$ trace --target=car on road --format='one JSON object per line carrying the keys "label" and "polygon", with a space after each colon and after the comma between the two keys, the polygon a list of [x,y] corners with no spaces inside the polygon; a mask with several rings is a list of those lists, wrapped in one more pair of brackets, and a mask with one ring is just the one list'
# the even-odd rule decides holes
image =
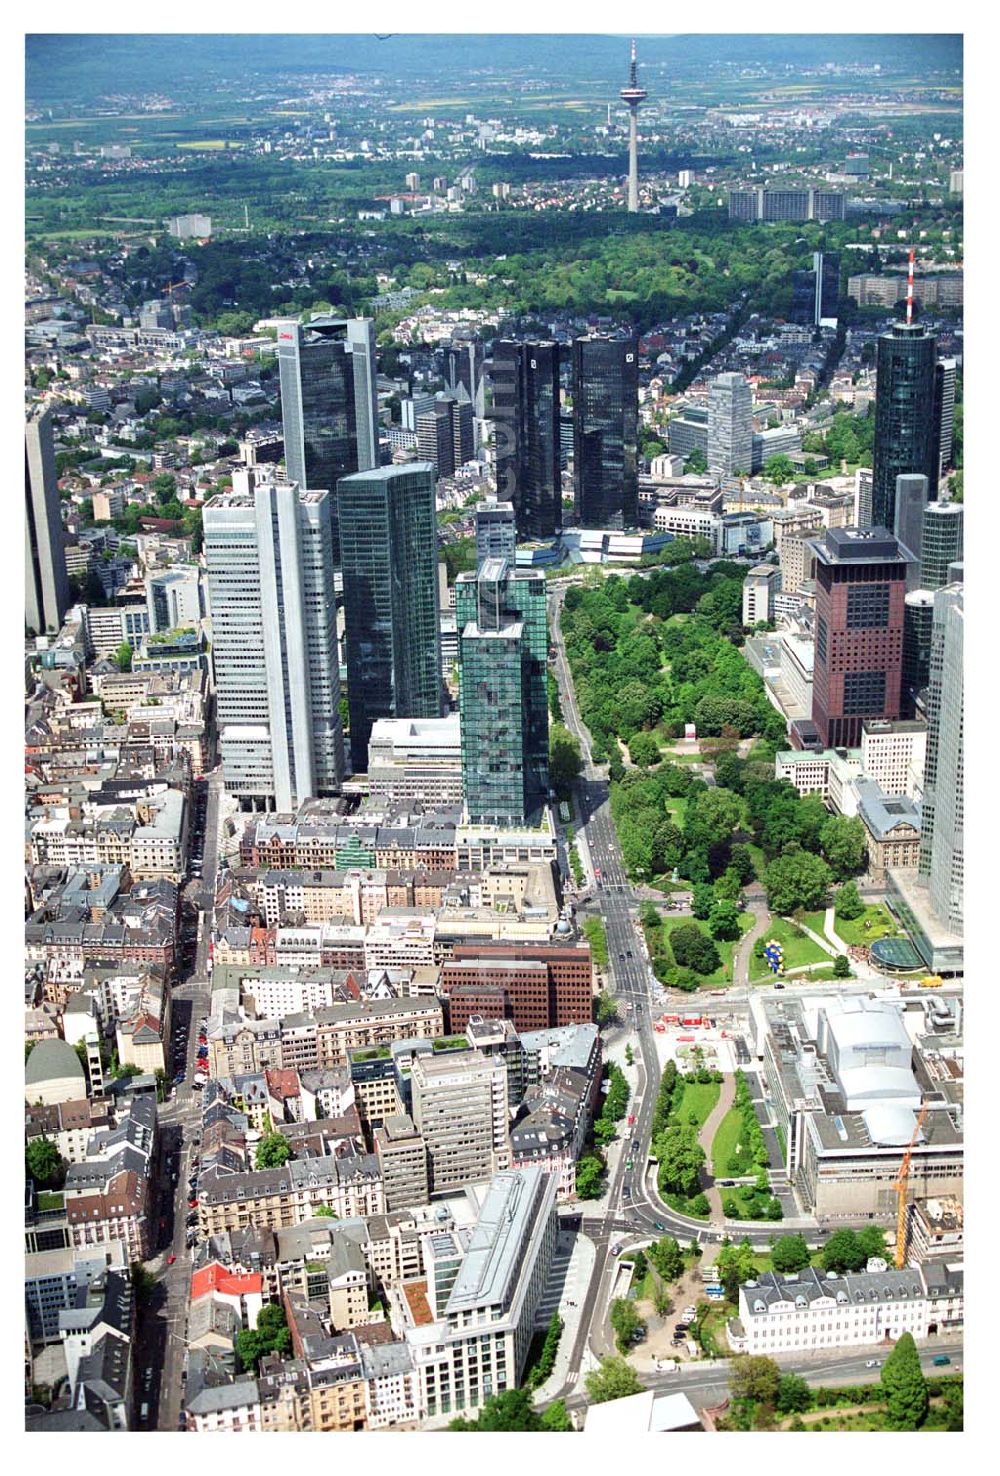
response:
{"label": "car on road", "polygon": [[189,1209],[194,1210],[198,1209],[198,1201],[196,1197],[191,1197],[188,1201],[188,1205]]}
{"label": "car on road", "polygon": [[172,1253],[167,1256],[166,1260],[166,1264],[169,1266],[173,1265],[176,1261],[177,1258],[175,1254]]}
{"label": "car on road", "polygon": [[733,1187],[736,1182],[732,1179],[720,1179],[718,1182],[721,1187]]}
{"label": "car on road", "polygon": [[664,1232],[666,1228],[665,1224],[663,1222],[656,1220],[658,1221],[654,1221],[654,1228],[660,1232]]}
{"label": "car on road", "polygon": [[934,1367],[941,1367],[950,1365],[952,1359],[947,1355],[938,1355],[933,1358],[932,1363]]}
{"label": "car on road", "polygon": [[868,1369],[877,1368],[881,1366],[880,1360],[874,1359],[870,1359],[866,1361],[865,1367]]}

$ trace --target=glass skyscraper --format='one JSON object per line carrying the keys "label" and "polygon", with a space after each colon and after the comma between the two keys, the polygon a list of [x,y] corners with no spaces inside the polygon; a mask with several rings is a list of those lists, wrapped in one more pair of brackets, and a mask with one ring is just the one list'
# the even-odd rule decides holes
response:
{"label": "glass skyscraper", "polygon": [[278,354],[286,469],[288,477],[304,489],[329,490],[333,499],[333,546],[335,562],[339,563],[339,542],[335,490],[340,477],[378,465],[378,428],[374,327],[371,319],[346,320],[318,314],[305,324],[288,322],[278,329]]}
{"label": "glass skyscraper", "polygon": [[515,506],[518,534],[522,540],[555,538],[562,522],[560,436],[560,367],[558,342],[530,343],[496,342],[490,367],[493,396],[498,498],[509,500]]}
{"label": "glass skyscraper", "polygon": [[953,502],[933,502],[924,509],[921,554],[921,588],[931,591],[941,588],[949,582],[949,569],[951,565],[962,561],[964,554],[964,504]]}
{"label": "glass skyscraper", "polygon": [[341,478],[337,487],[340,517],[351,755],[354,772],[367,772],[367,748],[373,721],[385,717],[431,718],[441,716],[441,699],[437,532],[435,504],[435,469],[432,462],[415,462],[403,466],[378,468]]}
{"label": "glass skyscraper", "polygon": [[503,558],[488,558],[475,573],[461,574],[456,581],[456,620],[459,636],[461,737],[464,799],[472,822],[520,823],[537,813],[548,797],[548,739],[546,583],[543,575],[527,570],[512,570]]}
{"label": "glass skyscraper", "polygon": [[637,431],[638,423],[638,342],[636,337],[590,336],[575,339],[572,346],[572,384],[574,427],[574,501],[578,523],[587,528],[635,528],[638,521]]}
{"label": "glass skyscraper", "polygon": [[926,476],[933,495],[937,490],[940,433],[935,420],[935,382],[936,340],[922,324],[898,322],[877,340],[877,381],[873,473],[873,524],[891,529],[895,526],[896,477],[915,473]]}

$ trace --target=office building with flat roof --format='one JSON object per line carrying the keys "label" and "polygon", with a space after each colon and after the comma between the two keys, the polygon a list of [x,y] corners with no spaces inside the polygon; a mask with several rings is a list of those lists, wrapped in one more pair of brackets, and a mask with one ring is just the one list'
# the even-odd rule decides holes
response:
{"label": "office building with flat roof", "polygon": [[920,564],[923,538],[924,515],[928,505],[929,485],[926,476],[919,474],[905,474],[896,478],[894,533],[897,541],[910,557],[910,568],[907,575],[908,588],[919,587],[921,565]]}
{"label": "office building with flat roof", "polygon": [[426,1146],[430,1168],[430,1187],[432,1195],[450,1192],[478,1179],[487,1178],[509,1163],[507,1072],[502,1059],[470,1050],[414,1056],[411,1069],[412,1119]]}
{"label": "office building with flat roof", "polygon": [[405,1114],[393,1114],[385,1117],[373,1134],[374,1149],[380,1165],[387,1212],[425,1204],[429,1197],[428,1158],[426,1147],[411,1118]]}
{"label": "office building with flat roof", "polygon": [[240,486],[210,499],[204,507],[204,547],[213,624],[213,656],[220,741],[226,787],[246,806],[288,812],[312,796],[338,793],[343,777],[343,737],[339,711],[340,689],[333,579],[331,497],[327,491],[306,491],[276,476],[272,468],[246,468],[234,477]]}
{"label": "office building with flat roof", "polygon": [[430,1417],[475,1412],[489,1397],[520,1386],[540,1306],[549,1278],[558,1231],[555,1203],[558,1177],[534,1165],[493,1175],[470,1236],[446,1230],[428,1240],[425,1255],[428,1279],[396,1287],[389,1293],[420,1379],[422,1406]]}
{"label": "office building with flat roof", "polygon": [[403,466],[379,468],[340,479],[337,495],[341,513],[341,539],[352,768],[361,773],[366,766],[372,725],[379,718],[437,718],[441,714],[440,637],[434,466],[426,461]]}
{"label": "office building with flat roof", "polygon": [[963,925],[964,851],[964,594],[962,585],[951,585],[935,592],[927,709],[928,737],[924,795],[924,826],[921,839],[919,870],[928,884],[932,911],[951,932],[961,933]]}
{"label": "office building with flat roof", "polygon": [[370,796],[388,807],[416,803],[432,806],[460,804],[462,799],[460,720],[459,713],[451,713],[444,717],[426,719],[404,718],[380,718],[373,723],[369,741],[367,770]]}
{"label": "office building with flat roof", "polygon": [[937,590],[947,584],[955,582],[951,576],[951,566],[964,558],[964,505],[957,502],[930,502],[923,512],[920,558],[920,588],[929,591]]}
{"label": "office building with flat roof", "polygon": [[638,523],[638,478],[637,455],[638,410],[638,338],[593,335],[574,339],[572,347],[572,383],[574,447],[574,502],[578,522],[582,528],[611,529],[635,528]]}
{"label": "office building with flat roof", "polygon": [[553,342],[528,343],[497,341],[489,369],[493,393],[492,417],[494,424],[498,497],[511,501],[516,513],[518,534],[523,541],[556,537],[562,524],[560,440],[560,344]]}
{"label": "office building with flat roof", "polygon": [[726,372],[710,380],[708,410],[708,468],[712,474],[728,479],[739,473],[747,476],[751,469],[753,456],[752,445],[753,427],[751,387],[742,374]]}
{"label": "office building with flat roof", "polygon": [[865,530],[828,528],[823,538],[809,541],[816,558],[815,655],[812,716],[822,748],[858,747],[864,718],[899,718],[902,714],[902,668],[907,562],[896,540],[883,526]]}
{"label": "office building with flat roof", "polygon": [[520,824],[538,815],[548,796],[548,738],[546,581],[541,571],[512,569],[504,559],[487,559],[476,573],[461,573],[455,583],[456,618],[459,635],[459,675],[464,798],[470,823]]}
{"label": "office building with flat roof", "polygon": [[25,424],[25,626],[35,635],[59,631],[70,600],[54,451],[51,410],[44,408],[30,414]]}
{"label": "office building with flat roof", "polygon": [[515,561],[517,537],[514,503],[510,501],[500,501],[489,498],[475,508],[476,549],[477,569],[488,558],[503,558],[513,568]]}

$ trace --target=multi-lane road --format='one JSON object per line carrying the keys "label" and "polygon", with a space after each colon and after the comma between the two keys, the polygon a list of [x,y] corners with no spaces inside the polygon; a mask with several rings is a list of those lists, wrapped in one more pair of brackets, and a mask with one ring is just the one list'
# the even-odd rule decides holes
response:
{"label": "multi-lane road", "polygon": [[[146,1429],[177,1430],[183,1395],[182,1376],[192,1260],[191,1251],[186,1246],[187,1184],[200,1125],[200,1094],[192,1085],[197,1063],[198,1021],[209,1013],[210,994],[208,950],[213,911],[218,860],[218,836],[222,781],[221,770],[208,775],[202,877],[186,884],[186,903],[198,910],[197,941],[193,964],[187,974],[182,967],[172,992],[172,1038],[176,1048],[184,1038],[183,1063],[184,1079],[158,1113],[160,1147],[157,1255],[147,1267],[155,1277],[153,1289],[141,1308],[137,1338],[139,1399],[149,1405],[149,1417],[141,1422]],[[146,1368],[152,1371],[149,1383],[143,1386]],[[171,1075],[181,1068],[175,1055]]]}
{"label": "multi-lane road", "polygon": [[[705,1245],[721,1242],[728,1230],[763,1243],[776,1226],[708,1224],[674,1212],[661,1201],[647,1168],[652,1120],[660,1074],[654,1035],[651,991],[655,986],[640,934],[636,899],[626,874],[610,810],[608,778],[592,761],[588,732],[580,718],[560,627],[565,585],[555,585],[549,593],[550,638],[565,724],[580,744],[584,764],[576,795],[578,814],[585,833],[595,883],[594,898],[604,920],[613,991],[638,1039],[638,1086],[629,1108],[637,1118],[608,1183],[603,1212],[582,1217],[581,1228],[595,1244],[596,1254],[562,1393],[569,1404],[585,1402],[577,1389],[587,1346],[598,1359],[611,1350],[606,1328],[608,1302],[618,1263],[612,1249],[620,1239],[625,1242],[666,1232],[687,1243],[694,1239]],[[683,1388],[705,1406],[727,1397],[726,1363],[721,1361],[710,1371],[705,1363],[643,1382],[672,1389]],[[756,916],[754,928],[737,954],[732,991],[724,1005],[725,1011],[747,1009],[749,949],[770,918],[761,896],[750,899]],[[818,1365],[814,1360],[778,1361],[811,1377],[844,1382],[864,1381],[866,1359],[853,1354]],[[776,1185],[784,1201],[783,1229],[823,1233],[815,1218],[797,1216],[790,1190]],[[762,1097],[758,1101],[758,1115],[767,1118]]]}

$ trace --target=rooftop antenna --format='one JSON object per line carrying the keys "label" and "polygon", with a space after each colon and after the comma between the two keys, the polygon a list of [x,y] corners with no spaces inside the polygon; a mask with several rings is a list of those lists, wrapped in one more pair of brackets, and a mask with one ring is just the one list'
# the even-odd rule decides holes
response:
{"label": "rooftop antenna", "polygon": [[908,277],[906,307],[906,321],[908,325],[912,324],[913,318],[914,281],[915,249],[911,246],[909,254]]}

